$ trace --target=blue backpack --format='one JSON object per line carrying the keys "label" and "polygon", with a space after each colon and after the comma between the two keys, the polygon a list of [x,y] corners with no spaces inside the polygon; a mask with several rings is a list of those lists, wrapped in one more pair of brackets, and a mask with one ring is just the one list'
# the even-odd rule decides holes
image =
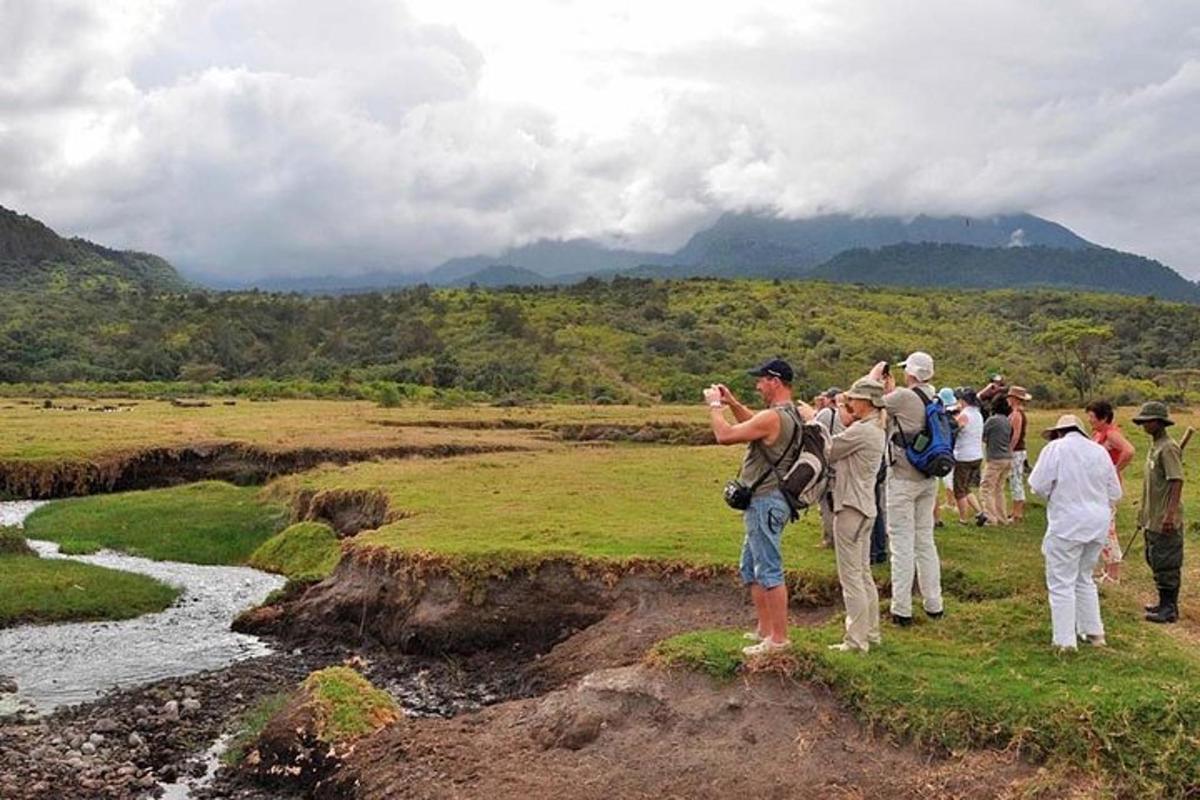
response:
{"label": "blue backpack", "polygon": [[907,459],[921,473],[930,477],[943,477],[951,473],[955,467],[954,442],[957,431],[957,423],[946,410],[940,398],[936,397],[930,398],[918,389],[912,389],[924,403],[925,423],[924,429],[915,436],[911,442],[906,439],[901,430],[900,434]]}

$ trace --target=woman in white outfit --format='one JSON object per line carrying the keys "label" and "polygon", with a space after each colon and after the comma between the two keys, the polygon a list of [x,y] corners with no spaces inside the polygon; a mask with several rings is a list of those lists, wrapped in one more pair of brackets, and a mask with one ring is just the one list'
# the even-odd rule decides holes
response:
{"label": "woman in white outfit", "polygon": [[1043,432],[1049,442],[1042,451],[1029,478],[1030,489],[1047,500],[1047,529],[1042,546],[1051,611],[1054,646],[1060,650],[1075,650],[1077,638],[1097,646],[1105,645],[1105,637],[1093,572],[1108,535],[1110,508],[1121,496],[1122,490],[1112,462],[1104,448],[1089,440],[1076,416],[1062,415],[1055,425]]}

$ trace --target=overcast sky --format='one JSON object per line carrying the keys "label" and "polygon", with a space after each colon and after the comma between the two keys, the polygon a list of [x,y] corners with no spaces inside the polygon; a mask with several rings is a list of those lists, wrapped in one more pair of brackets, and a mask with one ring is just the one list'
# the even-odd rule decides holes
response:
{"label": "overcast sky", "polygon": [[537,239],[587,236],[638,248],[673,249],[724,210],[774,206],[790,217],[837,211],[865,214],[970,214],[1029,210],[1061,222],[1090,240],[1156,258],[1194,278],[1200,271],[1200,2],[1160,0],[1151,3],[869,0],[817,2],[598,1],[331,0],[0,0],[0,204],[39,218],[61,232],[161,254],[188,271],[230,276],[327,274],[430,267],[451,256],[490,252]]}

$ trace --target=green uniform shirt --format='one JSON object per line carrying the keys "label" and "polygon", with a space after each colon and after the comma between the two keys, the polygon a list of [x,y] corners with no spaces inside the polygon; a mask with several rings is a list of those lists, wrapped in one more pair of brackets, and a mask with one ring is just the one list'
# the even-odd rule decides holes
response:
{"label": "green uniform shirt", "polygon": [[1173,480],[1183,480],[1184,474],[1180,448],[1168,435],[1164,435],[1153,441],[1147,455],[1141,507],[1139,513],[1139,525],[1150,531],[1161,532],[1168,505],[1169,491],[1169,482]]}

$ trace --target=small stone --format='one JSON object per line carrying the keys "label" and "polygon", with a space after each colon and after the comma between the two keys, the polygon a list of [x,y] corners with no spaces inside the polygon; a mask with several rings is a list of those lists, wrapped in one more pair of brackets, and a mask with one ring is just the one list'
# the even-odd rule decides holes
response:
{"label": "small stone", "polygon": [[240,692],[236,692],[233,698],[234,700],[240,702],[244,700],[244,695]]}
{"label": "small stone", "polygon": [[15,679],[7,676],[0,676],[0,694],[9,693],[16,693],[18,689]]}
{"label": "small stone", "polygon": [[198,711],[201,707],[200,701],[192,698],[188,698],[183,701],[182,706],[184,710],[189,712]]}
{"label": "small stone", "polygon": [[118,731],[121,727],[117,721],[110,717],[105,717],[97,721],[93,727],[94,731],[100,733],[112,733]]}
{"label": "small stone", "polygon": [[74,750],[78,750],[85,740],[83,736],[79,735],[72,735],[68,741],[70,749]]}
{"label": "small stone", "polygon": [[84,742],[80,749],[81,754],[87,756],[94,755],[97,750],[96,745],[89,741],[88,742]]}
{"label": "small stone", "polygon": [[119,768],[118,767],[117,774],[121,776],[133,776],[138,773],[138,769],[132,765],[126,765]]}
{"label": "small stone", "polygon": [[97,733],[94,733],[89,736],[88,741],[95,745],[99,745],[105,741],[105,737],[101,734]]}
{"label": "small stone", "polygon": [[150,714],[150,710],[146,706],[138,704],[134,707],[132,712],[135,717],[148,717]]}
{"label": "small stone", "polygon": [[82,754],[80,750],[76,748],[72,748],[66,753],[66,757],[68,760],[72,759],[76,759],[80,758]]}
{"label": "small stone", "polygon": [[156,783],[154,776],[152,774],[148,774],[141,777],[137,782],[140,787],[148,789],[154,787]]}
{"label": "small stone", "polygon": [[84,769],[86,765],[81,757],[68,758],[64,763],[69,767],[76,770],[80,770]]}
{"label": "small stone", "polygon": [[144,740],[138,733],[130,733],[127,739],[127,742],[130,747],[138,748],[144,745]]}
{"label": "small stone", "polygon": [[163,713],[170,714],[178,711],[179,705],[177,700],[172,699],[168,701],[163,705],[162,710]]}
{"label": "small stone", "polygon": [[197,696],[196,690],[190,686],[185,686],[183,689],[183,696],[186,698],[193,698]]}

